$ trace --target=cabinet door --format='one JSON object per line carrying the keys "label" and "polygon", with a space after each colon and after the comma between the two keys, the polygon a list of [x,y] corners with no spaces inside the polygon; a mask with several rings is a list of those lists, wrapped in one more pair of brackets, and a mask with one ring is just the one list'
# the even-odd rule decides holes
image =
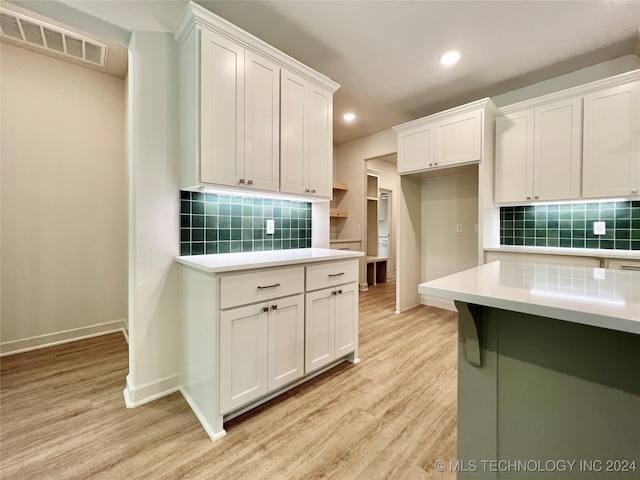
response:
{"label": "cabinet door", "polygon": [[434,166],[444,166],[465,163],[469,162],[480,161],[482,156],[482,112],[478,109],[477,111],[460,114],[439,122],[436,128],[436,157],[434,162]]}
{"label": "cabinet door", "polygon": [[309,83],[301,77],[283,69],[281,73],[281,128],[280,191],[297,194],[304,193],[307,183],[309,124],[308,120],[309,98]]}
{"label": "cabinet door", "polygon": [[554,103],[536,108],[534,116],[535,120],[534,133],[534,200],[564,200],[580,198],[581,168],[582,98],[577,98]]}
{"label": "cabinet door", "polygon": [[280,69],[277,65],[258,55],[247,51],[245,55],[245,112],[244,116],[245,140],[245,183],[259,189],[278,191],[279,186],[279,87]]}
{"label": "cabinet door", "polygon": [[267,345],[268,313],[263,310],[267,304],[259,304],[220,312],[220,395],[221,413],[227,413],[267,393],[268,389],[267,374]]}
{"label": "cabinet door", "polygon": [[495,203],[505,203],[531,200],[533,195],[534,121],[534,110],[527,110],[511,114],[505,115],[496,119],[495,173]]}
{"label": "cabinet door", "polygon": [[308,373],[331,363],[334,359],[334,299],[333,289],[327,289],[306,294],[305,319],[305,372]]}
{"label": "cabinet door", "polygon": [[335,297],[335,359],[352,352],[357,348],[358,342],[358,292],[356,282],[342,286],[338,288],[338,293]]}
{"label": "cabinet door", "polygon": [[279,388],[303,376],[304,372],[304,296],[301,294],[296,296],[272,301],[269,306],[268,335],[268,391]]}
{"label": "cabinet door", "polygon": [[583,197],[589,198],[639,195],[640,189],[640,82],[613,87],[584,96],[583,176]]}
{"label": "cabinet door", "polygon": [[202,29],[201,33],[200,110],[200,181],[204,183],[238,185],[240,179],[244,177],[244,49],[231,41],[212,32]]}
{"label": "cabinet door", "polygon": [[398,173],[404,173],[426,169],[433,165],[435,153],[434,129],[432,124],[422,126],[413,131],[404,133],[398,136]]}
{"label": "cabinet door", "polygon": [[332,194],[333,134],[333,122],[332,93],[310,84],[309,95],[309,154],[307,162],[308,166],[308,180],[307,187],[311,190],[310,194],[329,198]]}

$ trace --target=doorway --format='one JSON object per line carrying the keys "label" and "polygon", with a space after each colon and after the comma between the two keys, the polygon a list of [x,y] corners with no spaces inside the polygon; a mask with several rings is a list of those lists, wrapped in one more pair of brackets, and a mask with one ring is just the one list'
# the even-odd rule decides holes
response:
{"label": "doorway", "polygon": [[390,258],[391,214],[391,202],[392,190],[380,189],[378,206],[379,204],[378,217],[378,256],[383,257]]}

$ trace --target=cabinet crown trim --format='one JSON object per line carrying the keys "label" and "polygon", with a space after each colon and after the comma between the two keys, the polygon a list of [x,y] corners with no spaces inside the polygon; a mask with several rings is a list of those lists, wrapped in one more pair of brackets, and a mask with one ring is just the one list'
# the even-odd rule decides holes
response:
{"label": "cabinet crown trim", "polygon": [[266,57],[280,66],[294,71],[308,80],[334,93],[341,86],[324,75],[314,70],[251,34],[243,30],[190,0],[183,12],[177,24],[174,34],[176,40],[180,45],[195,25],[206,28],[226,37],[249,50]]}
{"label": "cabinet crown trim", "polygon": [[500,116],[521,111],[522,110],[534,108],[554,102],[586,95],[606,88],[629,83],[640,80],[640,69],[638,69],[617,75],[555,92],[512,104],[501,107],[498,110]]}
{"label": "cabinet crown trim", "polygon": [[480,109],[483,109],[494,117],[499,112],[496,106],[490,98],[487,97],[482,99],[430,115],[423,117],[392,127],[393,130],[397,133],[401,133],[411,129],[411,128],[443,119],[453,115],[459,114]]}

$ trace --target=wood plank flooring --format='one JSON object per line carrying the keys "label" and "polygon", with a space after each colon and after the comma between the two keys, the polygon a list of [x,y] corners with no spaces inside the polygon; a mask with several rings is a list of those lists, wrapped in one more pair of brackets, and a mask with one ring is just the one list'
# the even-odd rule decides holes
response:
{"label": "wood plank flooring", "polygon": [[407,480],[456,478],[453,472],[438,473],[433,466],[437,458],[448,462],[456,458],[456,406],[457,318],[456,313],[420,306],[400,315],[393,314],[395,284],[391,282],[374,286],[360,295],[360,365],[344,364],[252,411],[225,424],[227,436],[216,442],[211,442],[179,392],[134,409],[125,409],[122,392],[127,371],[127,345],[119,333],[1,358],[0,421],[0,479],[45,479],[284,479],[398,479]]}

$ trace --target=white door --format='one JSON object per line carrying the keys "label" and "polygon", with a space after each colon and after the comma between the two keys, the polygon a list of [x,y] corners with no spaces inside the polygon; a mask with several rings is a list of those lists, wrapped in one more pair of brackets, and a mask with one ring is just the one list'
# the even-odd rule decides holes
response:
{"label": "white door", "polygon": [[535,112],[534,170],[534,200],[567,200],[580,198],[581,170],[582,98],[576,98],[562,101],[536,108]]}
{"label": "white door", "polygon": [[268,390],[271,391],[279,388],[303,376],[304,372],[304,295],[300,294],[295,296],[272,301],[269,305],[268,336]]}
{"label": "white door", "polygon": [[261,189],[277,191],[279,187],[279,131],[280,91],[279,87],[280,69],[276,64],[256,54],[246,51],[245,56],[245,160],[245,184]]}
{"label": "white door", "polygon": [[244,177],[244,49],[223,37],[202,28],[201,33],[200,93],[201,97],[200,110],[200,181],[206,183],[238,185],[240,179]]}
{"label": "white door", "polygon": [[640,194],[640,82],[613,87],[584,96],[583,175],[583,197],[588,198],[625,196]]}
{"label": "white door", "polygon": [[436,138],[436,156],[434,165],[441,166],[451,165],[476,161],[480,161],[482,153],[482,112],[478,110],[476,111],[457,115],[442,121],[437,124]]}
{"label": "white door", "polygon": [[434,127],[432,123],[431,125],[422,126],[414,131],[402,134],[398,136],[398,172],[401,173],[423,170],[433,166],[435,150]]}
{"label": "white door", "polygon": [[334,289],[325,289],[319,291],[306,294],[305,319],[305,372],[308,373],[331,363],[334,359],[334,310],[335,306],[334,297]]}
{"label": "white door", "polygon": [[533,196],[533,170],[534,148],[534,110],[526,110],[521,112],[506,115],[496,119],[495,173],[495,199],[496,203],[518,202],[532,200]]}
{"label": "white door", "polygon": [[308,119],[309,99],[309,87],[308,82],[299,76],[282,69],[281,74],[281,134],[280,191],[298,194],[305,192],[307,177],[309,125]]}
{"label": "white door", "polygon": [[226,413],[254,400],[267,393],[268,388],[267,375],[267,351],[268,307],[266,303],[228,310],[220,312],[220,382],[221,386],[220,395],[221,413]]}
{"label": "white door", "polygon": [[341,357],[356,350],[358,343],[358,293],[357,284],[353,283],[338,287],[335,297],[335,358]]}
{"label": "white door", "polygon": [[310,84],[309,95],[309,145],[308,168],[308,186],[312,195],[327,197],[331,197],[332,193],[333,139],[333,120],[332,93]]}

